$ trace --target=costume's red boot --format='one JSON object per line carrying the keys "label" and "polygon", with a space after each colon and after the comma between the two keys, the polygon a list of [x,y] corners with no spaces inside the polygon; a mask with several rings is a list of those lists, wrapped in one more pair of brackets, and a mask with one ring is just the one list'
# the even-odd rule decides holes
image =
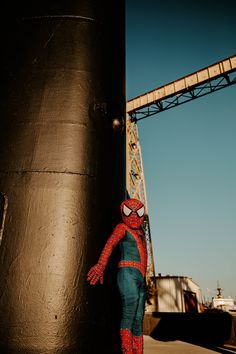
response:
{"label": "costume's red boot", "polygon": [[134,336],[133,334],[133,354],[143,354],[143,337],[142,335],[138,336]]}
{"label": "costume's red boot", "polygon": [[133,354],[132,345],[133,347],[133,337],[131,331],[127,329],[120,329],[121,342],[122,354]]}

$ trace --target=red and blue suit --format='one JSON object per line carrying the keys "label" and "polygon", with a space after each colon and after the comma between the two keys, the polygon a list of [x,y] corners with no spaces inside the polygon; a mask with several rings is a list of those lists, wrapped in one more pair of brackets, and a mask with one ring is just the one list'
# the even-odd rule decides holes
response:
{"label": "red and blue suit", "polygon": [[91,285],[95,285],[99,280],[102,285],[104,272],[110,256],[114,248],[118,245],[120,252],[120,258],[118,263],[117,282],[119,292],[121,297],[122,305],[122,316],[120,328],[122,354],[143,354],[143,344],[142,325],[145,307],[146,295],[146,280],[145,280],[147,264],[147,255],[146,240],[144,232],[141,226],[144,220],[144,207],[143,203],[136,199],[131,198],[124,201],[121,205],[121,213],[123,222],[117,225],[108,239],[102,251],[97,264],[91,268],[88,274],[88,280]]}

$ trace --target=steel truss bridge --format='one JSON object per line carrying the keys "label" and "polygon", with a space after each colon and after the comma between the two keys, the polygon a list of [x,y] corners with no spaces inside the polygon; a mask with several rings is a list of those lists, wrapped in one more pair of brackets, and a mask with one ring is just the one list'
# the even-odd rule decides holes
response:
{"label": "steel truss bridge", "polygon": [[137,122],[141,120],[175,107],[182,104],[232,85],[236,83],[236,55],[234,55],[198,71],[162,86],[128,101],[126,107],[127,114],[126,121],[126,153],[127,173],[126,180],[127,192],[130,197],[140,199],[145,205],[147,213],[147,218],[145,222],[145,230],[148,248],[148,268],[147,277],[148,282],[155,277],[155,269],[152,245],[150,224],[148,216],[148,207],[146,191],[143,165],[141,148],[139,140]]}

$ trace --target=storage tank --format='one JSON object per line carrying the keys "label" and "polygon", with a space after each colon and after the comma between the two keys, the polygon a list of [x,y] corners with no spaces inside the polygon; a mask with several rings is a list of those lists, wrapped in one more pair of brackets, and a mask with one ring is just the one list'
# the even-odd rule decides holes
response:
{"label": "storage tank", "polygon": [[125,197],[125,132],[124,119],[125,115],[124,48],[124,1],[91,0],[29,1],[13,1],[2,11],[1,34],[2,55],[1,60],[1,85],[3,89],[1,97],[0,155],[1,229],[2,240],[0,250],[0,353],[52,354],[93,353],[100,350],[106,353],[116,353],[119,349],[116,330],[119,326],[119,313],[113,277],[115,269],[112,261],[103,286],[90,287],[86,280],[86,272],[96,262],[102,247],[119,218],[119,204]]}

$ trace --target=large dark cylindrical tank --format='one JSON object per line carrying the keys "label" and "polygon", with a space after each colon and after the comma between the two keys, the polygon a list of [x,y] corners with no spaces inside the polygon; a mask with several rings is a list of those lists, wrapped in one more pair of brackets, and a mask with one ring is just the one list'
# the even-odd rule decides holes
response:
{"label": "large dark cylindrical tank", "polygon": [[124,120],[125,116],[124,71],[124,1],[91,0],[29,1],[12,1],[2,14],[5,20],[1,25],[1,78],[0,137],[0,215],[2,241],[0,248],[0,353],[49,354],[82,354],[99,352],[108,353],[119,353],[118,332],[119,314],[114,277],[115,267],[115,257],[111,261],[105,276],[105,285],[92,287],[86,281],[86,274],[91,266],[96,263],[104,243],[119,219],[119,205],[125,196],[125,133]]}

